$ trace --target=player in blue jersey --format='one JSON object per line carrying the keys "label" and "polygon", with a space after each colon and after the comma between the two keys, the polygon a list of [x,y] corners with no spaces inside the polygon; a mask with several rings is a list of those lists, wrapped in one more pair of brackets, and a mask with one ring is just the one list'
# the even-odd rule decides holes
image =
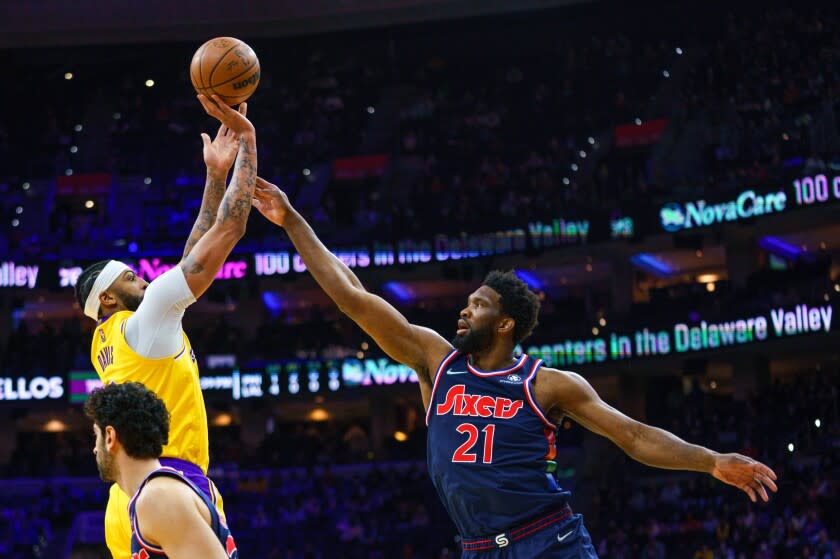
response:
{"label": "player in blue jersey", "polygon": [[366,291],[352,271],[326,249],[303,218],[290,205],[286,196],[275,186],[258,178],[254,206],[271,221],[285,229],[313,277],[344,313],[354,320],[390,357],[416,370],[428,423],[427,456],[429,473],[444,505],[462,536],[463,558],[568,559],[597,557],[581,517],[568,507],[569,493],[558,487],[552,472],[557,424],[567,416],[592,431],[610,439],[635,460],[654,467],[704,472],[745,492],[753,500],[768,500],[767,488],[776,492],[775,473],[763,464],[741,454],[721,454],[687,442],[666,431],[640,423],[605,403],[581,375],[545,367],[539,359],[513,356],[514,347],[529,335],[537,323],[539,300],[513,273],[491,272],[460,313],[455,336],[451,343],[430,329],[411,324],[387,301]]}
{"label": "player in blue jersey", "polygon": [[231,533],[210,498],[180,470],[161,466],[159,459],[169,434],[169,414],[162,400],[140,383],[128,382],[121,384],[111,383],[93,391],[84,406],[85,413],[94,423],[95,444],[94,453],[101,478],[107,482],[116,482],[123,492],[132,496],[128,506],[131,529],[131,559],[169,558],[174,559],[238,559],[238,553]]}

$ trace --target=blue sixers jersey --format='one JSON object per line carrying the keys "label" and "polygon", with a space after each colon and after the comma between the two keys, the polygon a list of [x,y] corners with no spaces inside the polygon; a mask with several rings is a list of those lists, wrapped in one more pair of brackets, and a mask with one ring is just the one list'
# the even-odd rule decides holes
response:
{"label": "blue sixers jersey", "polygon": [[132,559],[163,559],[167,558],[163,549],[144,540],[140,532],[136,515],[136,500],[147,483],[155,477],[164,476],[174,477],[184,482],[200,497],[207,507],[211,516],[211,527],[218,538],[220,544],[230,559],[238,559],[238,553],[236,545],[228,527],[220,517],[215,506],[207,495],[203,492],[181,472],[168,466],[163,466],[149,474],[141,484],[129,503],[129,515],[132,533],[131,542]]}
{"label": "blue sixers jersey", "polygon": [[427,456],[429,474],[446,509],[464,538],[497,534],[542,514],[549,514],[565,506],[570,493],[559,488],[548,466],[556,456],[555,440],[557,427],[548,420],[533,398],[530,385],[543,361],[522,355],[514,366],[504,370],[488,372],[480,371],[471,366],[467,356],[454,351],[443,360],[436,373],[427,418],[428,431]]}

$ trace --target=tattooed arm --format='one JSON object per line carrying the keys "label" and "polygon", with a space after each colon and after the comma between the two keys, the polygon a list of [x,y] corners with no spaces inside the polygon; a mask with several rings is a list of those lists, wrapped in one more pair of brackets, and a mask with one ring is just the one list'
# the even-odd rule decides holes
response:
{"label": "tattooed arm", "polygon": [[[203,194],[200,210],[184,249],[182,258],[186,258],[199,239],[208,231],[213,224],[221,201],[225,192],[225,183],[230,169],[233,164],[238,152],[238,135],[225,125],[221,124],[215,138],[211,141],[209,135],[201,133],[203,144],[203,155],[207,170],[207,177]],[[239,107],[239,111],[243,116],[247,116],[247,103],[242,103]]]}
{"label": "tattooed arm", "polygon": [[192,235],[180,265],[192,293],[197,298],[207,290],[237,242],[241,239],[245,232],[255,186],[257,171],[257,153],[254,127],[243,113],[233,110],[214,96],[210,99],[200,94],[199,99],[207,113],[221,121],[238,139],[238,149],[230,184],[219,204],[214,221],[203,235],[199,235],[193,246],[189,246],[192,241]]}

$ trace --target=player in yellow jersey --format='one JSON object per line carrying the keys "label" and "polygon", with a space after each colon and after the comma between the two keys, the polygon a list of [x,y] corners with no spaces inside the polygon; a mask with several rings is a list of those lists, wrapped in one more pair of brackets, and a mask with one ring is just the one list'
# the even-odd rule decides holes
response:
{"label": "player in yellow jersey", "polygon": [[[180,264],[148,283],[136,275],[127,265],[115,260],[99,262],[83,271],[76,284],[76,297],[85,314],[98,322],[91,345],[91,360],[103,383],[140,382],[162,399],[171,417],[169,442],[163,449],[161,463],[180,471],[207,494],[223,516],[221,499],[212,482],[206,476],[209,463],[208,425],[195,356],[181,323],[185,309],[206,291],[233,248],[245,232],[256,180],[257,159],[254,127],[246,117],[246,107],[243,102],[238,113],[217,99],[198,96],[206,112],[223,123],[212,143],[206,134],[202,134],[207,176],[200,212],[187,242]],[[131,531],[128,510],[128,498],[115,483],[111,488],[105,519],[106,542],[114,559],[130,559]],[[235,158],[235,165],[229,187],[225,191],[225,181]]]}

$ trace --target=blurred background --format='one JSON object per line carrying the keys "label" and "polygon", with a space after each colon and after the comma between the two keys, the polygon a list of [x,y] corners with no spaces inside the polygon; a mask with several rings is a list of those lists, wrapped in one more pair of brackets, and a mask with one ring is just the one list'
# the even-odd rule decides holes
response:
{"label": "blurred background", "polygon": [[[362,279],[414,321],[450,337],[467,296],[491,269],[514,269],[542,298],[541,324],[520,350],[584,375],[607,401],[634,417],[720,451],[738,451],[766,462],[780,475],[779,493],[761,505],[704,475],[653,470],[631,461],[609,443],[567,420],[560,426],[558,479],[573,492],[572,508],[582,513],[603,559],[840,559],[839,415],[840,205],[840,7],[834,2],[487,1],[397,0],[342,2],[140,2],[102,3],[8,0],[0,9],[0,52],[5,63],[0,114],[0,483],[0,557],[107,558],[101,524],[108,487],[96,475],[90,426],[80,407],[98,381],[88,359],[92,328],[74,301],[72,286],[82,268],[104,257],[128,261],[148,281],[177,263],[200,203],[205,176],[199,134],[217,130],[195,99],[187,71],[192,53],[208,38],[228,34],[247,41],[261,58],[262,80],[248,107],[258,133],[260,174],[283,188],[324,240]],[[246,235],[214,285],[183,320],[199,360],[211,427],[211,477],[219,484],[241,556],[275,559],[439,559],[459,557],[457,536],[425,473],[425,417],[413,371],[392,362],[320,292],[281,231],[253,212]]]}

